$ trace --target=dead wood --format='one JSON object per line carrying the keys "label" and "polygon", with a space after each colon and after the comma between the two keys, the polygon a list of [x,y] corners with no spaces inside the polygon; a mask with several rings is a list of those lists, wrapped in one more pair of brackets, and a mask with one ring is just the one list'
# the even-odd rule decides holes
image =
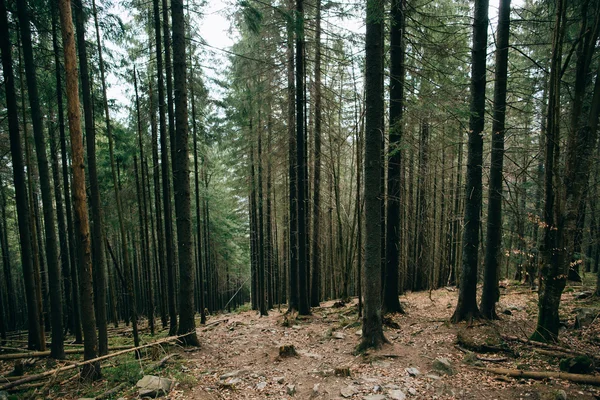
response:
{"label": "dead wood", "polygon": [[600,386],[600,376],[559,372],[535,371],[526,371],[514,369],[499,368],[495,368],[473,367],[479,370],[490,372],[495,374],[519,378],[542,380],[547,379],[561,379],[573,382],[598,386]]}
{"label": "dead wood", "polygon": [[[8,360],[28,358],[33,358],[50,357],[50,351],[32,351],[34,352],[18,353],[4,354],[0,354],[0,360]],[[84,350],[83,348],[79,348],[75,349],[66,349],[64,354],[83,354]],[[133,346],[114,346],[108,350],[120,350],[129,349],[133,348]]]}
{"label": "dead wood", "polygon": [[170,342],[174,341],[186,335],[181,335],[177,336],[173,336],[137,347],[133,347],[103,356],[62,367],[35,375],[31,375],[15,381],[0,386],[0,391],[7,390],[20,385],[40,380],[75,368],[105,360],[116,356],[128,353],[159,344]]}

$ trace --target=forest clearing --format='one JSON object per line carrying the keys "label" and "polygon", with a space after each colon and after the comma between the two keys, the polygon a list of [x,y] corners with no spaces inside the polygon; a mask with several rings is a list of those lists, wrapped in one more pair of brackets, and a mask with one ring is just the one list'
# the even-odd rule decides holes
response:
{"label": "forest clearing", "polygon": [[[207,325],[198,327],[198,336],[202,344],[191,351],[166,344],[142,351],[142,359],[136,360],[132,355],[116,357],[103,362],[104,378],[91,384],[70,378],[73,372],[47,378],[36,387],[17,392],[20,398],[70,399],[93,398],[116,388],[116,393],[97,399],[138,398],[136,383],[145,373],[173,380],[173,384],[165,399],[392,399],[598,399],[600,395],[600,376],[598,369],[600,322],[597,318],[576,329],[577,310],[600,307],[598,300],[583,296],[587,288],[581,286],[569,287],[563,296],[560,319],[564,324],[560,343],[546,347],[527,342],[527,334],[535,325],[537,294],[528,288],[514,283],[503,291],[499,307],[502,311],[501,321],[453,325],[448,323],[457,298],[454,288],[443,288],[430,292],[409,293],[400,298],[406,314],[393,314],[386,318],[384,332],[389,342],[380,349],[361,354],[354,351],[361,335],[356,299],[343,305],[338,301],[325,302],[308,317],[293,319],[283,311],[272,310],[268,316],[261,317],[251,310],[220,314],[207,318]],[[517,372],[561,372],[560,362],[579,354],[587,355],[594,361],[588,372],[595,370],[596,385],[578,383],[558,378],[530,379],[486,372],[484,368],[501,368]],[[27,374],[35,374],[58,365],[39,359],[28,367]],[[110,334],[118,339],[114,343],[133,343],[129,332],[120,328]],[[279,348],[293,345],[298,355],[281,357]],[[13,361],[2,361],[0,373],[6,378],[13,367]],[[433,365],[438,359],[446,359],[450,368]],[[159,369],[149,367],[169,357]],[[158,339],[145,336],[148,343]]]}

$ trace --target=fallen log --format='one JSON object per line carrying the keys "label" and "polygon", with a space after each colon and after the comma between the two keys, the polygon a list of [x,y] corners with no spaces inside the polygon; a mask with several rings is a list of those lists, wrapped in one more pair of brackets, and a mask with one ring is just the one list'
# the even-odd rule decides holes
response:
{"label": "fallen log", "polygon": [[34,375],[28,376],[16,381],[5,384],[0,387],[0,391],[9,389],[27,383],[41,380],[47,377],[89,364],[105,360],[110,358],[153,346],[177,340],[188,335],[190,333],[181,335],[168,337],[157,341],[136,347],[130,348],[112,353],[107,355],[65,366]]}
{"label": "fallen log", "polygon": [[[519,337],[513,336],[502,335],[501,338],[506,341],[514,341],[522,343],[530,346],[535,347],[542,349],[548,350],[548,353],[545,355],[552,355],[559,356],[556,354],[550,354],[550,352],[558,352],[573,356],[584,355],[589,357],[593,360],[595,364],[600,364],[600,358],[592,354],[583,353],[579,351],[564,347],[550,344],[542,342],[533,341],[528,339],[524,339]],[[543,355],[545,353],[539,352]]]}
{"label": "fallen log", "polygon": [[[37,358],[46,357],[50,356],[50,351],[31,351],[33,352],[4,354],[0,354],[0,360],[9,360],[27,358]],[[71,354],[84,354],[84,348],[78,348],[76,349],[67,349],[64,351],[66,355]],[[119,350],[130,349],[134,346],[127,345],[125,346],[114,346],[108,350]]]}
{"label": "fallen log", "polygon": [[95,397],[94,400],[102,400],[110,398],[121,391],[122,390],[128,385],[127,382],[123,382],[115,387]]}
{"label": "fallen log", "polygon": [[500,375],[503,375],[518,378],[542,380],[547,379],[561,379],[573,382],[598,386],[600,386],[600,376],[559,372],[535,371],[526,371],[514,369],[495,368],[473,367],[476,369]]}
{"label": "fallen log", "polygon": [[481,361],[490,362],[501,362],[508,361],[508,357],[499,357],[495,358],[489,357],[484,357],[477,354],[458,345],[455,345],[455,348],[466,354],[474,354],[477,359],[477,360]]}

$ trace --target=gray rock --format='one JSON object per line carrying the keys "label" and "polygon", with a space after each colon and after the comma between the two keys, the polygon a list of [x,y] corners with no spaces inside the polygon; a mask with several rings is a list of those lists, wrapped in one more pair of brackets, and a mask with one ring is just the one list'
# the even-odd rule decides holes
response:
{"label": "gray rock", "polygon": [[283,376],[277,376],[279,377],[274,377],[273,379],[276,383],[280,384],[284,383],[285,379]]}
{"label": "gray rock", "polygon": [[351,398],[354,394],[358,393],[358,391],[356,387],[350,385],[346,387],[341,389],[340,393],[342,397],[347,398]]}
{"label": "gray rock", "polygon": [[345,339],[346,335],[340,332],[333,332],[332,337],[336,339]]}
{"label": "gray rock", "polygon": [[576,310],[575,328],[580,329],[588,326],[592,324],[599,314],[599,310],[597,309],[586,308],[583,308]]}
{"label": "gray rock", "polygon": [[259,382],[256,386],[256,387],[258,390],[262,390],[266,388],[267,384],[267,382],[263,381]]}
{"label": "gray rock", "polygon": [[438,380],[442,378],[440,376],[436,374],[430,373],[431,374],[427,374],[426,377],[434,380]]}
{"label": "gray rock", "polygon": [[411,387],[412,388],[408,388],[408,391],[410,395],[415,396],[417,393],[416,389]]}
{"label": "gray rock", "polygon": [[243,370],[236,370],[224,374],[220,376],[219,380],[225,380],[227,379],[241,376],[245,371]]}
{"label": "gray rock", "polygon": [[229,389],[233,389],[238,385],[242,383],[242,379],[235,377],[234,378],[230,378],[226,380],[222,381],[219,382],[219,384],[222,388]]}
{"label": "gray rock", "polygon": [[561,389],[555,392],[555,400],[567,400],[567,395],[565,391]]}
{"label": "gray rock", "polygon": [[288,395],[293,396],[296,392],[296,385],[288,384],[286,387],[286,391]]}
{"label": "gray rock", "polygon": [[574,297],[577,299],[585,299],[591,297],[593,293],[592,291],[581,291],[583,292],[575,293],[574,292]]}
{"label": "gray rock", "polygon": [[318,395],[320,390],[320,383],[318,383],[313,386],[313,395]]}
{"label": "gray rock", "polygon": [[386,400],[386,396],[384,395],[379,394],[375,394],[373,395],[369,395],[363,396],[363,400]]}
{"label": "gray rock", "polygon": [[454,370],[452,366],[452,363],[447,358],[443,357],[438,357],[433,363],[433,368],[437,371],[446,374],[450,375],[454,374]]}
{"label": "gray rock", "polygon": [[362,329],[358,330],[355,332],[356,337],[357,336],[362,336]]}
{"label": "gray rock", "polygon": [[173,380],[156,376],[150,375],[146,375],[135,384],[139,389],[139,397],[151,397],[153,398],[168,394],[173,386],[174,382]]}
{"label": "gray rock", "polygon": [[389,395],[390,399],[395,400],[405,400],[406,398],[406,397],[405,393],[401,390],[391,390],[389,393]]}
{"label": "gray rock", "polygon": [[408,367],[410,368],[405,368],[405,371],[411,376],[415,377],[421,374],[420,370],[418,368],[414,367]]}

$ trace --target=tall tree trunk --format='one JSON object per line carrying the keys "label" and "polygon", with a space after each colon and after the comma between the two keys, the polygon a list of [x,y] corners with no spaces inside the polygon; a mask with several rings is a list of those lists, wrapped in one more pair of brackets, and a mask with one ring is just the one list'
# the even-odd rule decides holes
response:
{"label": "tall tree trunk", "polygon": [[27,1],[18,1],[17,8],[24,57],[28,92],[36,151],[43,209],[47,267],[51,307],[52,339],[51,356],[55,358],[64,358],[64,342],[62,328],[62,308],[61,277],[58,259],[58,248],[55,227],[55,220],[51,180],[47,157],[46,143],[43,130],[43,123],[37,85],[36,69],[34,62],[30,25],[27,5]]}
{"label": "tall tree trunk", "polygon": [[198,157],[198,140],[195,102],[193,77],[194,75],[194,70],[193,65],[190,65],[191,73],[191,82],[190,86],[191,92],[192,122],[194,141],[193,145],[194,151],[194,173],[195,195],[196,233],[198,252],[196,259],[198,275],[197,279],[199,283],[199,294],[198,296],[201,319],[200,324],[206,324],[206,317],[204,301],[204,288],[202,248],[201,243],[202,238],[201,231],[200,204]]}
{"label": "tall tree trunk", "polygon": [[145,192],[145,173],[144,162],[145,158],[144,151],[140,107],[136,71],[134,66],[134,84],[136,100],[136,109],[138,136],[138,144],[140,152],[141,182],[139,193],[139,198],[141,201],[139,205],[140,209],[140,225],[142,240],[142,248],[144,252],[143,256],[144,260],[144,278],[146,282],[146,301],[148,322],[151,334],[154,335],[155,328],[154,321],[154,305],[153,282],[151,271],[150,250],[150,245],[148,227],[148,207]]}
{"label": "tall tree trunk", "polygon": [[[85,167],[83,153],[83,141],[81,127],[81,113],[79,99],[78,75],[75,48],[75,40],[72,20],[70,0],[59,0],[66,80],[67,106],[69,121],[69,128],[71,139],[71,148],[73,172],[73,204],[75,212],[75,225],[78,235],[80,275],[80,293],[84,340],[84,360],[94,359],[97,355],[97,340],[95,314],[93,300],[92,267],[90,236],[85,179]],[[82,370],[82,377],[89,379],[95,379],[100,376],[100,365],[97,361],[84,366]]]}
{"label": "tall tree trunk", "polygon": [[172,209],[171,197],[169,156],[168,145],[168,135],[166,119],[165,100],[165,87],[163,74],[161,26],[159,7],[159,0],[153,0],[154,21],[158,86],[159,122],[160,132],[161,164],[165,228],[164,233],[166,241],[167,292],[170,326],[169,331],[169,335],[175,335],[177,331],[177,317],[175,299],[175,276],[174,272],[175,256],[175,248],[173,234]]}
{"label": "tall tree trunk", "polygon": [[381,144],[381,138],[383,131],[384,98],[383,49],[384,3],[380,0],[367,0],[366,29],[366,47],[365,102],[366,109],[365,120],[366,127],[365,144],[365,186],[364,190],[365,206],[365,257],[364,276],[370,278],[365,280],[363,325],[362,332],[362,340],[359,346],[359,350],[380,347],[386,340],[383,334],[382,323],[381,296],[381,222],[381,165],[382,161]]}
{"label": "tall tree trunk", "polygon": [[17,100],[13,70],[13,65],[7,12],[5,0],[0,0],[0,47],[2,54],[2,68],[4,80],[4,88],[6,95],[6,104],[13,175],[21,251],[21,259],[27,303],[28,327],[28,350],[42,350],[40,315],[40,310],[37,303],[34,273],[32,261],[31,234],[29,222],[29,212],[28,199],[19,127]]}
{"label": "tall tree trunk", "polygon": [[320,229],[321,225],[320,206],[321,155],[322,113],[321,78],[321,0],[317,0],[316,5],[315,58],[314,85],[314,145],[314,165],[313,170],[314,174],[313,179],[314,191],[312,215],[313,219],[312,251],[311,274],[310,306],[315,307],[319,307],[320,303],[320,279],[321,257],[321,236]]}
{"label": "tall tree trunk", "polygon": [[[299,263],[298,259],[299,255],[298,242],[298,182],[297,171],[298,167],[297,160],[297,150],[295,120],[295,93],[296,91],[294,79],[295,72],[294,59],[294,51],[293,47],[295,22],[292,16],[290,16],[287,22],[287,48],[286,52],[287,60],[287,98],[288,104],[287,123],[288,141],[289,185],[289,243],[290,257],[289,280],[290,284],[289,301],[289,310],[298,310],[299,305],[298,276]],[[291,15],[293,16],[294,0],[289,0],[288,4]]]}
{"label": "tall tree trunk", "polygon": [[476,300],[479,241],[479,232],[481,220],[482,190],[483,136],[485,105],[487,32],[488,24],[488,10],[489,0],[476,0],[474,13],[470,107],[468,153],[466,181],[466,201],[464,218],[462,268],[460,279],[459,297],[457,307],[452,317],[452,322],[456,323],[462,321],[478,318],[480,314]]}
{"label": "tall tree trunk", "polygon": [[263,186],[262,151],[262,122],[260,116],[260,107],[259,112],[258,124],[256,125],[257,145],[257,208],[258,230],[258,280],[258,306],[261,317],[268,315],[267,310],[265,280],[265,262],[266,258],[265,249],[265,232],[263,206]]}
{"label": "tall tree trunk", "polygon": [[386,261],[383,309],[387,312],[403,312],[399,299],[398,287],[400,262],[400,242],[401,226],[400,217],[401,195],[401,153],[403,126],[404,90],[405,77],[404,56],[405,49],[404,44],[405,17],[403,0],[393,0],[391,6],[390,45],[390,121],[388,159],[388,172],[387,183],[388,187],[387,208]]}
{"label": "tall tree trunk", "polygon": [[494,114],[492,126],[492,139],[491,162],[490,168],[486,240],[486,251],[484,265],[484,282],[480,310],[483,317],[489,319],[498,319],[495,309],[496,303],[499,299],[498,279],[502,253],[502,201],[504,142],[507,86],[508,53],[510,17],[510,0],[501,0],[499,10],[499,17],[496,41],[497,45],[496,52],[496,67],[494,85]]}
{"label": "tall tree trunk", "polygon": [[0,247],[2,251],[2,255],[3,273],[7,295],[7,300],[8,320],[7,328],[11,330],[16,328],[17,313],[16,296],[11,296],[10,293],[15,293],[12,274],[11,272],[12,266],[8,241],[8,232],[7,225],[8,223],[6,211],[6,199],[4,183],[2,182],[2,178],[0,175]]}
{"label": "tall tree trunk", "polygon": [[556,216],[561,215],[560,204],[556,204],[555,182],[558,168],[559,152],[560,100],[560,75],[563,43],[566,21],[566,6],[564,0],[556,0],[556,20],[553,35],[553,40],[549,82],[549,99],[546,129],[547,129],[545,158],[544,226],[544,236],[541,251],[541,278],[538,305],[539,311],[536,329],[532,335],[532,339],[542,341],[553,340],[558,336],[559,322],[559,315],[558,311],[561,295],[566,283],[566,271],[564,267],[565,254],[562,234],[563,226],[562,221],[558,221]]}
{"label": "tall tree trunk", "polygon": [[194,270],[192,240],[190,194],[188,132],[187,83],[184,8],[182,0],[171,0],[173,31],[173,62],[176,111],[176,125],[175,156],[173,160],[173,172],[178,244],[180,278],[179,291],[180,295],[179,312],[179,327],[178,334],[189,334],[182,338],[182,342],[188,345],[198,346],[199,342],[195,332],[194,287]]}
{"label": "tall tree trunk", "polygon": [[[96,307],[99,342],[99,355],[103,355],[108,354],[108,340],[107,329],[106,304],[106,290],[105,267],[106,263],[105,258],[105,252],[103,248],[102,228],[95,225],[101,225],[101,211],[100,204],[98,204],[98,223],[94,218],[94,257],[95,263],[94,278],[96,294],[95,298],[98,303]],[[102,94],[106,126],[108,136],[112,136],[110,116],[108,104],[106,83],[101,40],[96,7],[95,0],[92,1],[94,20],[98,50],[100,73],[102,88]]]}

